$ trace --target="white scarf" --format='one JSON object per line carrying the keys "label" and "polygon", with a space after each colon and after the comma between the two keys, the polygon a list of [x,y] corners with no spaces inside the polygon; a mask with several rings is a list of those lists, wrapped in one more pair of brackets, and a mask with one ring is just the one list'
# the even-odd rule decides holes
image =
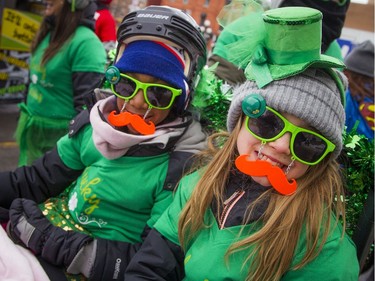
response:
{"label": "white scarf", "polygon": [[108,117],[108,115],[111,111],[115,110],[116,100],[116,96],[111,96],[109,97],[98,101],[91,110],[90,115],[90,120],[93,130],[93,140],[96,147],[103,156],[108,159],[115,159],[123,156],[128,150],[131,147],[138,144],[144,145],[145,144],[158,144],[161,149],[165,147],[171,137],[180,136],[183,132],[185,128],[169,128],[182,123],[182,119],[178,118],[170,123],[159,126],[156,126],[156,130],[154,134],[150,135],[134,135],[117,130],[107,122],[102,120],[102,118],[99,113],[99,110],[106,121]]}

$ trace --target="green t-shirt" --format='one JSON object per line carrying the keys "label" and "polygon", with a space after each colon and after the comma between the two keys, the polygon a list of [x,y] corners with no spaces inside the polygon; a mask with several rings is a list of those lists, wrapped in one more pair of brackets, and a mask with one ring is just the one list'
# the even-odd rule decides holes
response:
{"label": "green t-shirt", "polygon": [[[185,255],[185,280],[197,281],[198,280],[214,281],[227,280],[245,280],[249,269],[250,260],[243,268],[242,264],[252,248],[242,251],[237,252],[230,256],[227,264],[224,258],[225,254],[232,243],[242,239],[253,232],[257,229],[255,223],[245,226],[244,230],[239,237],[241,226],[236,226],[225,228],[220,230],[211,210],[207,210],[205,217],[205,221],[209,223],[210,227],[201,230],[190,245],[188,245]],[[341,241],[341,227],[336,227],[329,237],[318,257],[301,269],[294,271],[288,271],[281,280],[317,281],[315,280],[358,281],[359,267],[356,255],[356,250],[354,245],[350,238],[346,235]],[[176,244],[179,244],[177,232],[178,220],[179,215],[186,202],[190,198],[191,193],[199,179],[199,172],[195,173],[183,178],[177,192],[172,204],[155,224],[155,228],[165,237]],[[297,246],[297,250],[294,258],[293,263],[299,262],[304,253],[305,247],[305,239],[301,238]],[[305,237],[303,232],[301,237]]]}
{"label": "green t-shirt", "polygon": [[70,119],[76,115],[73,102],[73,72],[89,72],[104,73],[106,61],[106,54],[102,44],[93,31],[86,27],[80,26],[54,57],[49,60],[44,66],[41,65],[42,57],[46,48],[48,47],[50,39],[50,34],[47,35],[40,44],[31,58],[30,65],[30,84],[27,99],[28,110],[34,115],[45,117],[60,119]]}
{"label": "green t-shirt", "polygon": [[126,156],[111,160],[104,158],[96,148],[92,139],[92,126],[85,126],[73,139],[65,135],[57,144],[58,152],[64,164],[70,168],[84,171],[70,187],[67,200],[68,207],[71,218],[93,236],[111,240],[123,241],[133,243],[141,241],[141,234],[146,224],[151,228],[162,213],[172,201],[172,192],[163,188],[169,162],[169,153],[146,157],[136,157]]}

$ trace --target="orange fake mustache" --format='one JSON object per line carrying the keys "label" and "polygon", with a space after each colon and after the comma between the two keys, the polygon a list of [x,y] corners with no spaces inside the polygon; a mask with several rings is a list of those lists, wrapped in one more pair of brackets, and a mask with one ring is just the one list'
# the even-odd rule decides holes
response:
{"label": "orange fake mustache", "polygon": [[130,125],[139,133],[143,135],[150,135],[154,133],[155,133],[155,124],[151,121],[148,123],[138,115],[129,113],[130,112],[122,112],[118,114],[117,115],[115,111],[112,111],[108,116],[108,120],[111,125],[118,127],[122,127]]}
{"label": "orange fake mustache", "polygon": [[266,161],[261,160],[251,161],[247,160],[248,155],[240,155],[235,161],[236,167],[243,173],[248,175],[257,177],[266,176],[269,181],[274,189],[283,195],[290,195],[294,193],[297,188],[297,184],[294,179],[290,183],[286,177],[286,176],[281,168],[274,166],[270,163]]}

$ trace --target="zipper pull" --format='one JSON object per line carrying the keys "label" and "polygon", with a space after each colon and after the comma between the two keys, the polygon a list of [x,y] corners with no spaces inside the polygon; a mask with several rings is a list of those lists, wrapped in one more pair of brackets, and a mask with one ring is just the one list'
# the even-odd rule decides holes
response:
{"label": "zipper pull", "polygon": [[226,199],[223,203],[224,206],[228,205],[238,194],[242,192],[242,191],[243,190],[239,189],[235,191],[230,197]]}
{"label": "zipper pull", "polygon": [[241,189],[237,190],[227,199],[223,202],[224,207],[219,220],[219,228],[222,229],[223,229],[227,218],[230,212],[233,207],[237,202],[245,193],[245,191]]}

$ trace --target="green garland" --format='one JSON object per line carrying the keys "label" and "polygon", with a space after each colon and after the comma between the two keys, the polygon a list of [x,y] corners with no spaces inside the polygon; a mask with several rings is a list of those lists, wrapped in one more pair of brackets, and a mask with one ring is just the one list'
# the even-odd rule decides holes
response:
{"label": "green garland", "polygon": [[205,129],[206,129],[209,133],[226,129],[226,118],[232,96],[232,87],[225,83],[214,74],[216,67],[217,69],[218,62],[210,67],[206,67],[201,70],[199,82],[194,91],[194,97],[192,103],[192,110],[201,122]]}
{"label": "green garland", "polygon": [[347,233],[352,236],[359,218],[364,207],[364,203],[366,202],[369,191],[374,188],[374,141],[368,139],[362,135],[357,135],[355,128],[350,132],[344,133],[343,139],[344,145],[342,157],[340,158],[344,173],[346,186],[345,187],[347,192],[345,197],[346,205]]}

